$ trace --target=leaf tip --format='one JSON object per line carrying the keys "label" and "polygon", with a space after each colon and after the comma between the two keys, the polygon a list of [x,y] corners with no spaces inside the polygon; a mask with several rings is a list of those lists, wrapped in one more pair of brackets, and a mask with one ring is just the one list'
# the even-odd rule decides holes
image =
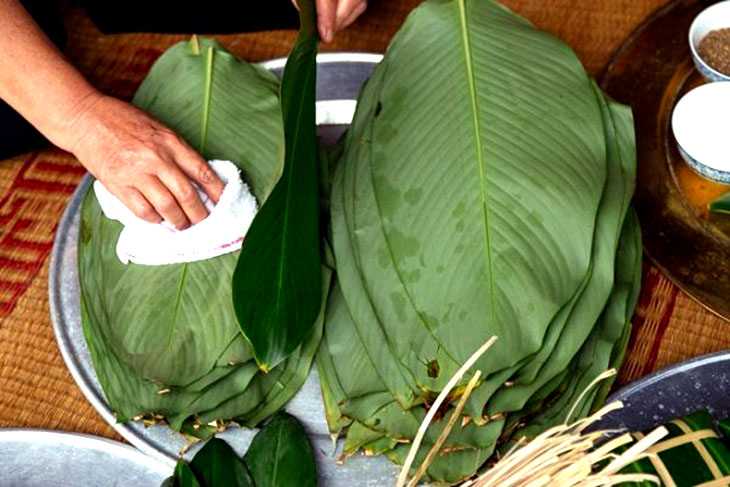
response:
{"label": "leaf tip", "polygon": [[200,46],[199,39],[197,35],[198,34],[193,34],[190,40],[190,44],[192,51],[194,55],[200,55]]}

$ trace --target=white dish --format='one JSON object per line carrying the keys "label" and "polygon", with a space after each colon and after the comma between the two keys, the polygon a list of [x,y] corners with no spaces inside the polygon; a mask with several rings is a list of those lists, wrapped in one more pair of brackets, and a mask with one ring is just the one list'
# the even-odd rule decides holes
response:
{"label": "white dish", "polygon": [[719,182],[730,183],[730,82],[719,82],[699,86],[682,97],[675,107],[672,116],[672,129],[681,154],[687,163],[700,175]]}

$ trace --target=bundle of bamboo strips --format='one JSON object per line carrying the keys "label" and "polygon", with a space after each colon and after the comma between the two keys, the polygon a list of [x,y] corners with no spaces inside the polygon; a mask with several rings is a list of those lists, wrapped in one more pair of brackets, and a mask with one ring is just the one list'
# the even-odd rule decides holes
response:
{"label": "bundle of bamboo strips", "polygon": [[[647,450],[669,433],[665,427],[659,427],[620,454],[616,453],[618,449],[634,441],[630,434],[626,433],[605,442],[608,431],[587,431],[588,428],[610,412],[623,407],[619,401],[607,405],[587,418],[553,427],[529,441],[522,437],[504,457],[484,472],[462,483],[460,487],[606,487],[628,482],[651,482],[661,485],[657,476],[646,474],[620,474],[621,470],[627,465],[650,455]],[[423,438],[435,415],[451,391],[474,364],[497,340],[493,337],[470,357],[451,379],[433,404],[421,425],[399,476],[396,487],[414,487],[426,472],[430,464],[439,452],[455,423],[460,417],[465,403],[480,378],[480,371],[475,372],[459,401],[453,410],[445,428],[411,479],[407,478]],[[609,370],[597,377],[584,393],[601,381],[615,374],[615,370]],[[572,418],[572,410],[566,418]]]}

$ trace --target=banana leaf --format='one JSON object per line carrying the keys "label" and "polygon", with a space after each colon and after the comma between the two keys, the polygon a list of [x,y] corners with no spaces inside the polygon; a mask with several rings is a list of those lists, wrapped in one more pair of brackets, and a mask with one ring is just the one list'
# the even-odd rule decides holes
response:
{"label": "banana leaf", "polygon": [[[163,415],[174,429],[181,429],[193,415],[208,419],[239,419],[250,426],[283,407],[304,382],[321,336],[322,318],[318,319],[302,345],[293,352],[291,357],[265,375],[259,371],[247,341],[241,336],[232,305],[231,282],[238,252],[194,263],[150,267],[119,262],[114,250],[122,225],[105,218],[92,191],[84,197],[78,250],[83,329],[96,372],[107,399],[121,423],[138,416]],[[135,95],[134,103],[178,132],[206,158],[228,159],[237,164],[260,204],[264,203],[281,174],[284,150],[284,138],[277,79],[267,71],[237,59],[215,41],[193,39],[173,46],[157,61]],[[329,273],[324,269],[323,289],[329,288]]]}
{"label": "banana leaf", "polygon": [[285,159],[283,173],[271,194],[256,216],[247,233],[233,277],[233,304],[241,331],[251,344],[256,360],[262,370],[267,371],[281,362],[297,348],[310,333],[319,313],[322,299],[321,246],[319,216],[318,144],[315,119],[316,57],[318,40],[314,0],[302,0],[299,4],[301,24],[299,34],[285,66],[280,92],[283,123],[285,127]]}
{"label": "banana leaf", "polygon": [[[546,62],[537,47],[553,51],[554,39],[537,33],[534,46],[526,42],[520,25],[514,42],[529,59],[490,59],[489,53],[503,53],[508,35],[500,31],[506,11],[490,3],[469,3],[471,24],[464,27],[482,31],[493,48],[473,57],[459,30],[441,19],[446,14],[459,26],[459,3],[435,2],[418,9],[405,28],[389,47],[390,60],[379,68],[392,80],[372,104],[379,115],[368,118],[373,133],[358,134],[354,125],[351,141],[363,140],[357,166],[346,148],[343,161],[344,191],[348,191],[348,172],[370,165],[369,176],[357,179],[372,182],[375,195],[369,200],[355,193],[350,207],[378,209],[381,214],[350,226],[350,243],[380,231],[382,246],[359,244],[361,269],[393,268],[399,276],[400,288],[384,288],[383,282],[374,280],[367,289],[394,302],[400,299],[420,320],[380,319],[384,332],[400,339],[367,345],[373,353],[391,348],[399,360],[414,377],[411,389],[437,391],[475,348],[493,334],[508,342],[521,343],[519,350],[501,349],[485,357],[480,365],[486,376],[513,366],[540,349],[542,338],[553,318],[584,281],[589,266],[595,220],[605,180],[605,169],[602,119],[587,76],[559,70],[543,94],[525,82],[520,93],[510,84],[498,89],[499,78],[485,76],[501,62],[512,63],[511,70],[544,67]],[[534,131],[512,142],[500,137],[499,126],[510,127],[510,116]],[[489,78],[493,99],[479,100],[478,86]],[[371,298],[377,311],[397,316],[397,310]],[[434,380],[425,365],[438,360],[442,374]],[[373,334],[368,320],[355,320],[362,334]],[[545,241],[545,251],[534,253],[531,242],[539,238]],[[573,133],[569,121],[579,116],[588,119]],[[340,279],[346,295],[352,299],[351,283],[341,274]],[[553,118],[556,134],[545,133],[545,118]],[[565,139],[573,142],[572,152],[554,146]],[[554,218],[569,211],[576,213],[575,222]],[[333,226],[335,251],[342,246],[337,226]],[[447,113],[429,117],[435,106],[446,107]],[[486,318],[493,324],[491,329],[472,325]],[[407,78],[412,82],[409,90],[399,90]],[[529,114],[523,106],[539,107]],[[443,279],[424,279],[423,275],[439,276]],[[440,360],[439,354],[451,357],[452,361]],[[430,95],[430,103],[422,99],[424,92]],[[522,245],[509,248],[514,239]],[[429,179],[412,174],[430,174]]]}
{"label": "banana leaf", "polygon": [[[462,363],[491,336],[499,336],[497,344],[475,364],[484,378],[467,403],[463,428],[454,428],[428,472],[431,480],[450,484],[471,475],[519,425],[537,430],[565,416],[584,383],[621,358],[637,291],[640,260],[637,222],[632,217],[624,224],[634,187],[635,161],[631,111],[605,99],[569,47],[493,1],[427,0],[410,15],[364,88],[333,177],[331,196],[331,238],[337,266],[337,280],[328,300],[324,338],[317,358],[330,428],[334,432],[346,431],[346,454],[376,442],[378,451],[401,463],[431,402]],[[445,424],[448,408],[427,434],[417,458],[424,456]],[[578,409],[582,415],[606,393],[602,390],[585,396]],[[451,402],[459,398],[462,382],[451,396]]]}
{"label": "banana leaf", "polygon": [[[593,241],[593,261],[589,281],[572,308],[559,338],[549,357],[529,384],[517,376],[513,381],[515,385],[500,392],[491,399],[488,408],[490,413],[515,411],[522,407],[533,393],[552,380],[565,369],[565,364],[575,357],[578,350],[595,328],[586,327],[585,323],[596,323],[610,295],[614,282],[614,267],[619,239],[619,235],[634,187],[634,172],[635,162],[619,144],[634,148],[631,112],[623,107],[610,108],[596,87],[596,95],[603,112],[606,142],[607,177]],[[625,329],[625,320],[621,316],[621,330]],[[620,115],[621,125],[615,123]],[[598,370],[595,375],[603,371],[605,367]],[[632,276],[631,268],[626,271]],[[620,128],[621,136],[617,133]]]}

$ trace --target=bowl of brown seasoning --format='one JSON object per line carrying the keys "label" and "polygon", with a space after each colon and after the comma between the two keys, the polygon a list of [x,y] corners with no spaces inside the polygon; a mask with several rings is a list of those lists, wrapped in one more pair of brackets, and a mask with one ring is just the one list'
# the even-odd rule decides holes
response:
{"label": "bowl of brown seasoning", "polygon": [[693,60],[697,68],[704,78],[711,82],[720,81],[730,81],[730,0],[725,0],[712,5],[699,13],[691,25],[689,33],[689,43]]}

